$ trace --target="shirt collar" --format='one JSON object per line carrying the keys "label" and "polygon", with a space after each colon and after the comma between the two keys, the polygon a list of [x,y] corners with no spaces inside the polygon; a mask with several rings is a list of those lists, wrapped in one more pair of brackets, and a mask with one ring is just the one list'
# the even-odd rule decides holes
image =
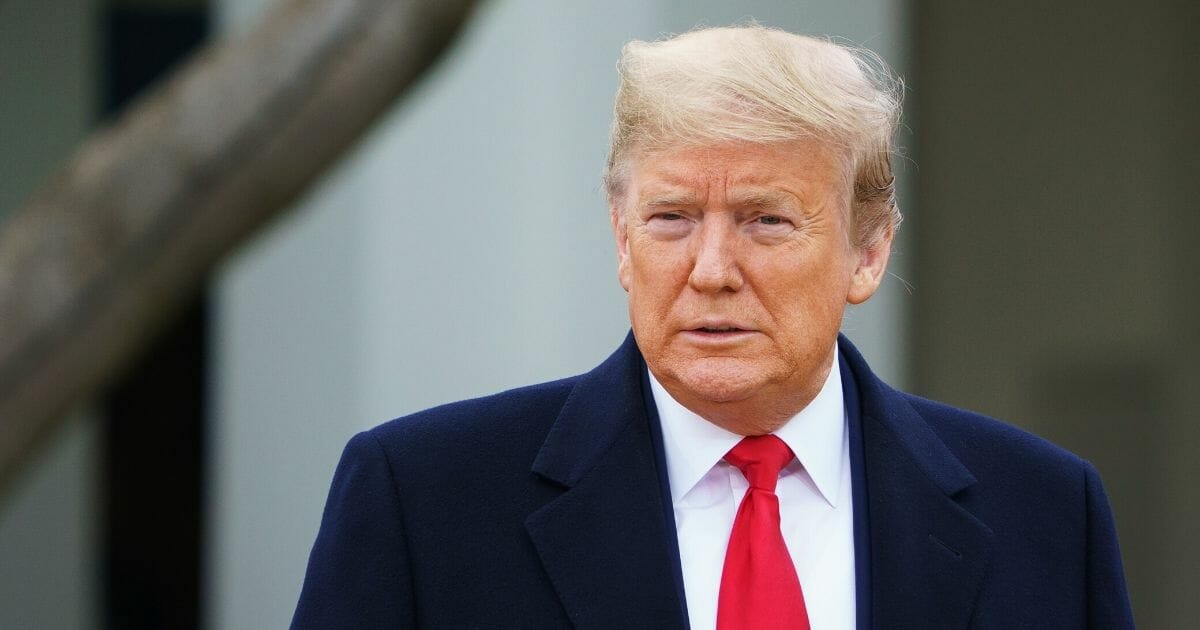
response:
{"label": "shirt collar", "polygon": [[[835,344],[834,362],[820,391],[810,403],[774,433],[790,447],[826,502],[835,507],[840,491],[845,443],[846,422],[841,377],[837,362],[838,352]],[[665,453],[673,505],[677,505],[743,436],[728,431],[704,419],[677,402],[657,380],[651,371],[649,378],[654,400],[662,426]],[[785,471],[795,466],[794,462]]]}

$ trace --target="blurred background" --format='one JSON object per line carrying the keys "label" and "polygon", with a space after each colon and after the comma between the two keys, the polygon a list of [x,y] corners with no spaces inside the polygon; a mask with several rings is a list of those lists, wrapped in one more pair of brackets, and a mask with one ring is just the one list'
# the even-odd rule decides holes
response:
{"label": "blurred background", "polygon": [[[1181,0],[1058,2],[816,1],[615,0],[580,2],[493,0],[480,4],[448,52],[294,208],[221,263],[202,292],[102,393],[79,405],[0,488],[0,628],[272,628],[289,622],[335,464],[348,437],[392,417],[440,403],[588,370],[617,346],[628,328],[600,186],[618,53],[623,42],[749,19],[799,32],[822,34],[876,50],[907,82],[900,185],[905,221],[884,291],[847,316],[845,330],[892,385],[1002,418],[1073,449],[1101,469],[1114,506],[1136,615],[1142,628],[1189,628],[1200,615],[1200,502],[1194,481],[1200,476],[1200,336],[1192,316],[1200,281],[1190,269],[1200,218],[1193,192],[1200,161],[1199,5]],[[201,45],[256,28],[272,0],[0,0],[0,222],[26,199],[85,137]]]}

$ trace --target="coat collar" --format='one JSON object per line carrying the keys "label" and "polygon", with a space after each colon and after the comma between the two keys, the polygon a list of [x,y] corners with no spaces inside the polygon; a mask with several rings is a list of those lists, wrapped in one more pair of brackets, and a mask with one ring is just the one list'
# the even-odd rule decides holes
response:
{"label": "coat collar", "polygon": [[842,355],[854,377],[859,396],[869,543],[871,628],[921,627],[958,628],[967,626],[992,552],[993,532],[958,502],[977,481],[910,403],[908,397],[887,386],[872,373],[858,351],[843,336]]}
{"label": "coat collar", "polygon": [[631,334],[609,359],[576,382],[534,463],[533,472],[563,487],[564,493],[526,518],[526,528],[569,618],[577,628],[608,628],[631,627],[680,628],[686,623],[676,581],[678,560],[674,527],[664,519],[664,504],[641,377],[644,364]]}

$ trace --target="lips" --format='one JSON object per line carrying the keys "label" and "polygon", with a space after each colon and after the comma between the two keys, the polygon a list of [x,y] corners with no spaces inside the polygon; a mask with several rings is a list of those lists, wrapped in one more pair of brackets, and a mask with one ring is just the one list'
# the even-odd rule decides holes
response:
{"label": "lips", "polygon": [[715,318],[705,318],[691,321],[685,330],[689,332],[700,333],[708,335],[728,335],[732,334],[754,332],[754,328],[744,322]]}

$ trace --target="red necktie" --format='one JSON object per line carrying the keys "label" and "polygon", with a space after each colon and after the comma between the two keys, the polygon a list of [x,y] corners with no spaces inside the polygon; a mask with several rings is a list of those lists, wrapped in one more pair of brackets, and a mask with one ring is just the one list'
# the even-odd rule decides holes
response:
{"label": "red necktie", "polygon": [[724,565],[718,603],[717,630],[810,629],[809,623],[800,583],[780,529],[779,502],[775,490],[780,470],[795,457],[789,447],[775,435],[746,437],[725,455],[725,460],[741,470],[750,485],[739,507],[733,526]]}

